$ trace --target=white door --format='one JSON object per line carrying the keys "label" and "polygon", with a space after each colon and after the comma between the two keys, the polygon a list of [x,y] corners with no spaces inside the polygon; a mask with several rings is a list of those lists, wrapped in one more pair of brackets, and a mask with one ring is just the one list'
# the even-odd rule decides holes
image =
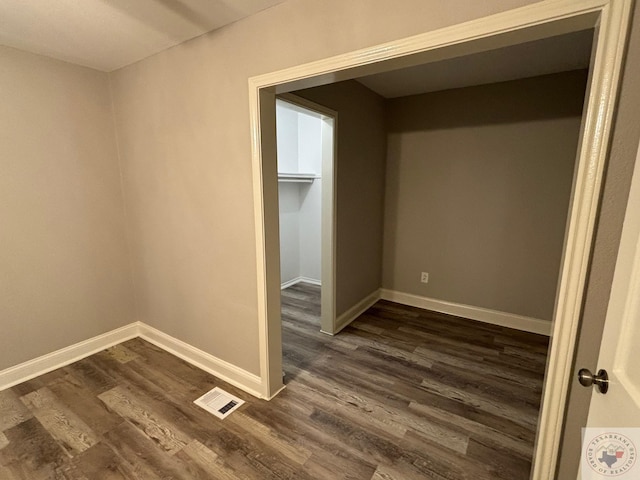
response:
{"label": "white door", "polygon": [[[640,149],[639,149],[626,213],[602,341],[598,361],[598,369],[606,369],[609,378],[608,393],[602,394],[594,387],[591,401],[587,427],[606,427],[612,431],[634,427],[640,427]],[[621,472],[617,477],[624,479],[640,479],[640,461],[636,461],[632,472]],[[607,464],[597,459],[602,459],[602,446],[596,460],[598,466]],[[618,467],[620,462],[613,461],[612,468]],[[600,478],[614,475],[600,474]],[[588,456],[583,447],[582,456]],[[592,440],[585,436],[585,442]]]}

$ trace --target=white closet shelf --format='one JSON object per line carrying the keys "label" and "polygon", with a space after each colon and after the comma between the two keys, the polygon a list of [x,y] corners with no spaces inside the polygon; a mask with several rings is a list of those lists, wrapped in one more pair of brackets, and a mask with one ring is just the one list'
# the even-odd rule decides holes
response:
{"label": "white closet shelf", "polygon": [[316,179],[322,178],[320,176],[314,173],[278,173],[278,182],[305,183],[312,183]]}

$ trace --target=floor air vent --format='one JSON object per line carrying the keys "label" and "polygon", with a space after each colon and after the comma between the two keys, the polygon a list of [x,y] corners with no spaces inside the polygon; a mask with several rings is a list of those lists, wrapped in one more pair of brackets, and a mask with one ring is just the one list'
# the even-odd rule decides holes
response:
{"label": "floor air vent", "polygon": [[206,393],[195,401],[194,403],[221,419],[225,418],[244,403],[244,401],[226,392],[218,387],[215,388]]}

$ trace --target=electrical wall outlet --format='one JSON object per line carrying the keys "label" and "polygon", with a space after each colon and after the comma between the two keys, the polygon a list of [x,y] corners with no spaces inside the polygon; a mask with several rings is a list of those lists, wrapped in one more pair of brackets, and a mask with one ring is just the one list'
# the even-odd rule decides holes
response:
{"label": "electrical wall outlet", "polygon": [[429,280],[429,274],[426,272],[422,272],[421,275],[421,282],[427,284]]}

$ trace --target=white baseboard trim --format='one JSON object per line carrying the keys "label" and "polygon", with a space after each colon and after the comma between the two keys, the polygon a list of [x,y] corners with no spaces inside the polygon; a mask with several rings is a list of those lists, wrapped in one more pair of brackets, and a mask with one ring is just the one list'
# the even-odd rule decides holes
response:
{"label": "white baseboard trim", "polygon": [[14,366],[0,371],[0,391],[75,362],[110,347],[134,338],[139,337],[207,372],[259,398],[263,398],[262,391],[262,382],[260,377],[194,347],[141,322],[134,322],[128,325]]}
{"label": "white baseboard trim", "polygon": [[[380,290],[378,289],[367,296],[336,318],[336,327],[334,335],[338,333],[352,322],[380,299]],[[322,333],[328,333],[327,331]]]}
{"label": "white baseboard trim", "polygon": [[112,346],[139,336],[139,323],[135,322],[130,324],[44,355],[0,371],[0,391],[70,364]]}
{"label": "white baseboard trim", "polygon": [[174,355],[203,370],[241,389],[250,394],[259,398],[263,398],[262,392],[263,390],[262,382],[260,377],[188,344],[148,325],[141,323],[139,336],[145,340]]}
{"label": "white baseboard trim", "polygon": [[298,277],[291,280],[285,282],[281,284],[281,290],[283,290],[290,287],[295,285],[300,282],[300,277]]}
{"label": "white baseboard trim", "polygon": [[321,281],[316,279],[314,279],[307,277],[306,277],[301,276],[285,282],[281,284],[281,290],[288,288],[302,282],[307,283],[314,285],[321,286]]}
{"label": "white baseboard trim", "polygon": [[478,307],[438,300],[434,299],[387,289],[380,289],[380,298],[385,300],[433,311],[462,317],[491,324],[548,336],[551,335],[552,322],[534,318]]}

